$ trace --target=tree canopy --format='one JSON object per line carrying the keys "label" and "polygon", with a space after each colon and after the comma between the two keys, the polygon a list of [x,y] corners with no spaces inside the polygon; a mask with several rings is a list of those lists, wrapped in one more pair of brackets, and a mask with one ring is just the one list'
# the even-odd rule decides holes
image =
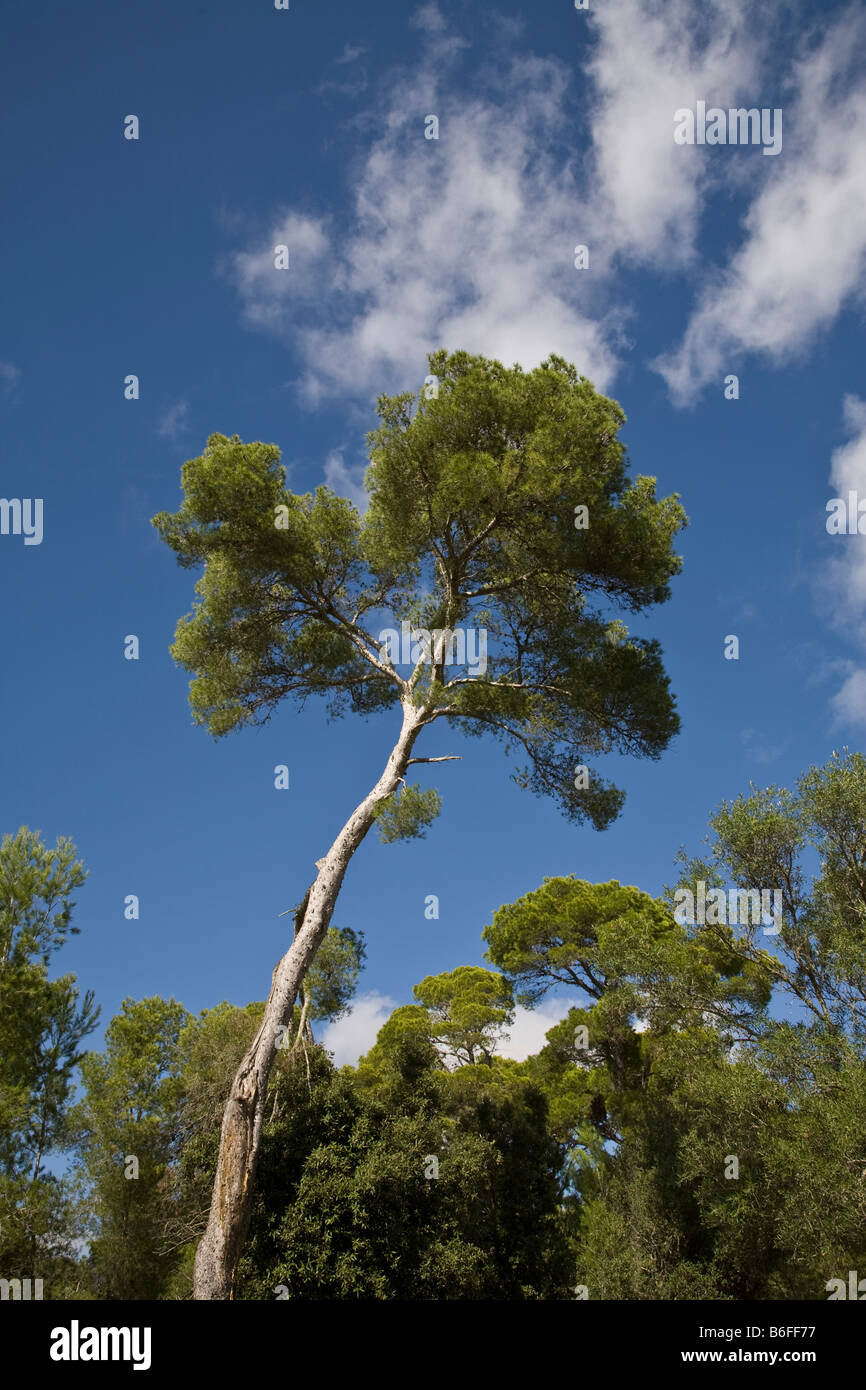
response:
{"label": "tree canopy", "polygon": [[[618,813],[623,794],[598,775],[576,786],[575,762],[614,749],[656,758],[677,731],[678,722],[657,641],[631,635],[615,612],[635,613],[669,598],[669,582],[682,566],[671,545],[686,519],[676,497],[656,499],[653,479],[627,475],[622,410],[556,355],[530,372],[462,352],[438,352],[428,358],[438,389],[378,398],[379,428],[369,433],[368,509],[363,518],[351,502],[322,487],[301,496],[288,490],[278,447],[215,434],[182,471],[183,502],[177,513],[160,513],[153,521],[184,567],[204,567],[193,610],[178,626],[172,654],[193,674],[190,696],[194,717],[218,737],[246,723],[265,720],[282,699],[323,695],[332,714],[374,712],[411,698],[430,721],[441,718],[502,739],[526,756],[517,778],[535,792],[553,795],[566,815],[604,826]],[[451,637],[471,628],[487,634],[484,670]],[[413,635],[403,670],[384,634],[407,622]],[[587,508],[587,525],[575,525],[578,508]]]}

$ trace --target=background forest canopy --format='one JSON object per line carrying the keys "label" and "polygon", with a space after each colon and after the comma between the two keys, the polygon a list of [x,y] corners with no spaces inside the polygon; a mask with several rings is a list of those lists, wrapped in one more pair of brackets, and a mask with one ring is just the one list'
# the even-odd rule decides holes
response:
{"label": "background forest canopy", "polygon": [[[412,1004],[396,1008],[359,1064],[337,1069],[315,1036],[315,1025],[348,1010],[365,957],[361,933],[331,926],[273,1065],[253,1220],[238,1273],[237,1298],[589,1299],[824,1299],[866,1259],[866,758],[844,750],[803,775],[794,789],[755,788],[716,809],[700,855],[679,854],[676,880],[659,899],[623,885],[554,877],[496,912],[482,932],[490,968],[468,965],[418,982]],[[0,845],[0,1265],[4,1278],[43,1278],[46,1298],[190,1298],[194,1250],[207,1216],[225,1096],[264,1007],[221,1004],[194,1017],[172,998],[128,999],[108,1026],[102,1053],[82,1051],[98,1012],[70,974],[52,978],[52,959],[73,931],[73,896],[86,877],[70,841],[50,847],[24,827]],[[679,922],[672,913],[677,889],[778,888],[784,901],[777,934],[755,922]],[[574,1002],[538,1053],[518,1063],[496,1051],[517,1003],[533,1008],[553,990]],[[60,1154],[70,1159],[62,1177],[47,1166]]]}

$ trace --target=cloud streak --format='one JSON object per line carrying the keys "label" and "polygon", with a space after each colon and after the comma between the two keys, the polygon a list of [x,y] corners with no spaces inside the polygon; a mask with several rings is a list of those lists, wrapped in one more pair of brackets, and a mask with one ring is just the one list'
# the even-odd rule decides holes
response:
{"label": "cloud streak", "polygon": [[[676,404],[686,406],[748,353],[776,366],[801,351],[863,292],[866,263],[866,14],[853,7],[816,34],[780,27],[791,6],[767,6],[759,31],[742,0],[710,0],[697,12],[691,0],[622,0],[583,17],[583,69],[517,48],[507,27],[465,80],[466,44],[434,3],[421,6],[410,21],[420,45],[414,62],[379,75],[379,86],[347,128],[360,133],[346,207],[328,213],[291,206],[272,219],[253,244],[229,257],[228,270],[247,324],[290,341],[298,364],[297,385],[306,404],[368,401],[372,392],[419,388],[430,349],[459,347],[531,368],[553,351],[569,359],[602,390],[610,390],[624,360],[633,312],[619,270],[649,267],[696,286],[679,341],[654,361]],[[673,142],[674,112],[702,100],[725,107],[759,105],[768,86],[785,92],[785,146],[778,160],[754,152],[685,147]],[[739,235],[715,270],[698,261],[707,209],[733,193],[746,201]],[[573,252],[580,243],[590,248],[590,270],[576,269]],[[275,269],[274,247],[289,246],[290,269]],[[425,120],[437,116],[438,139],[425,139]]]}
{"label": "cloud streak", "polygon": [[678,347],[655,362],[678,405],[689,404],[710,381],[720,382],[723,372],[744,354],[761,354],[775,366],[790,360],[831,324],[849,301],[863,296],[866,278],[866,86],[862,77],[866,55],[866,14],[852,10],[831,26],[818,48],[795,64],[791,84],[794,95],[783,152],[744,216],[745,239],[700,296]]}
{"label": "cloud streak", "polygon": [[[278,217],[256,247],[233,256],[230,270],[247,323],[291,338],[303,365],[300,387],[310,405],[332,395],[368,398],[372,390],[417,387],[423,380],[426,354],[438,346],[461,347],[532,367],[554,350],[575,362],[603,389],[614,376],[616,326],[593,316],[589,278],[574,267],[574,248],[585,225],[565,96],[570,76],[557,60],[513,55],[506,69],[473,85],[473,95],[457,94],[447,79],[464,43],[441,30],[435,8],[426,7],[422,57],[415,69],[392,82],[377,124],[382,132],[362,159],[345,221],[335,226],[322,217],[290,210]],[[291,270],[274,270],[274,247],[282,242],[290,247]],[[439,139],[425,139],[425,116],[439,115]]]}
{"label": "cloud streak", "polygon": [[187,401],[181,400],[166,409],[161,415],[157,424],[156,431],[158,436],[174,442],[189,429],[189,421],[190,407]]}

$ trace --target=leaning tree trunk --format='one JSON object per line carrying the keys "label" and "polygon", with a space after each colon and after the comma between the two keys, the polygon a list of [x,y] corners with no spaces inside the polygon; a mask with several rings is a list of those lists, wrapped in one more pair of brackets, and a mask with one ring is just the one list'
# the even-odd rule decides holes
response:
{"label": "leaning tree trunk", "polygon": [[396,790],[408,766],[412,748],[424,721],[418,709],[408,700],[403,703],[403,721],[399,737],[380,778],[343,827],[324,858],[310,890],[304,918],[292,944],[274,969],[271,988],[260,1027],[235,1075],[225,1108],[208,1225],[196,1251],[194,1278],[194,1298],[198,1300],[231,1299],[235,1272],[249,1225],[268,1083],[280,1033],[291,1019],[297,991],[327,931],[348,863],[374,821],[376,805]]}

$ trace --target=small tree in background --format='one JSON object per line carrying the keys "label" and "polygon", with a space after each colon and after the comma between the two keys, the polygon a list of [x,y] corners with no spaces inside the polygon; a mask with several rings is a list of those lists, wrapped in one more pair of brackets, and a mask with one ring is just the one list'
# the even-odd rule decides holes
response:
{"label": "small tree in background", "polygon": [[473,1065],[480,1061],[491,1064],[494,1051],[503,1029],[513,1022],[514,1013],[511,987],[503,977],[481,967],[465,966],[436,976],[428,976],[413,988],[413,995],[428,1013],[433,1040],[457,1063]]}
{"label": "small tree in background", "polygon": [[180,1003],[156,996],[138,1001],[127,999],[106,1030],[105,1051],[85,1054],[80,1067],[85,1092],[72,1114],[80,1170],[88,1188],[92,1210],[92,1238],[87,1266],[92,1291],[101,1299],[151,1299],[160,1297],[178,1259],[174,1252],[164,1252],[163,1232],[171,1212],[170,1171],[179,1135],[182,1086],[179,1076],[180,1038],[190,1016]]}
{"label": "small tree in background", "polygon": [[[669,597],[669,579],[681,569],[672,542],[686,519],[676,497],[656,499],[653,479],[627,477],[624,445],[617,438],[624,414],[563,359],[553,356],[531,372],[460,352],[439,351],[428,358],[438,389],[378,398],[379,428],[370,435],[369,509],[363,519],[351,503],[320,486],[313,496],[289,493],[276,446],[212,434],[203,455],[183,465],[183,505],[153,521],[184,567],[203,567],[193,612],[179,622],[172,654],[193,674],[190,697],[194,717],[216,737],[267,718],[282,700],[322,695],[332,715],[399,709],[400,728],[379,778],[352,812],[318,864],[289,950],[276,967],[261,1025],[235,1077],[224,1116],[209,1222],[196,1258],[196,1298],[229,1298],[249,1219],[269,1076],[278,1037],[289,1021],[300,984],[326,934],[348,863],[387,803],[393,808],[386,828],[417,835],[428,824],[431,797],[396,798],[412,764],[448,760],[451,755],[413,756],[420,734],[440,720],[476,735],[487,733],[522,751],[518,784],[555,799],[567,817],[603,828],[617,815],[624,795],[600,777],[575,776],[574,766],[611,749],[657,758],[679,727],[657,642],[631,636],[612,610],[636,613]],[[416,633],[405,668],[381,634],[406,622]],[[470,660],[466,629],[487,633],[487,663]]]}
{"label": "small tree in background", "polygon": [[45,1170],[48,1157],[67,1146],[68,1109],[73,1087],[72,1074],[82,1054],[81,1043],[97,1025],[98,1013],[90,990],[81,997],[72,973],[53,980],[47,976],[52,956],[78,928],[72,925],[73,894],[87,878],[72,841],[59,839],[54,849],[47,848],[38,833],[23,827],[14,835],[5,835],[0,846],[0,1260],[5,1278],[44,1278],[48,1297],[58,1296],[57,1282],[72,1265],[75,1238],[79,1233],[68,1183]]}

